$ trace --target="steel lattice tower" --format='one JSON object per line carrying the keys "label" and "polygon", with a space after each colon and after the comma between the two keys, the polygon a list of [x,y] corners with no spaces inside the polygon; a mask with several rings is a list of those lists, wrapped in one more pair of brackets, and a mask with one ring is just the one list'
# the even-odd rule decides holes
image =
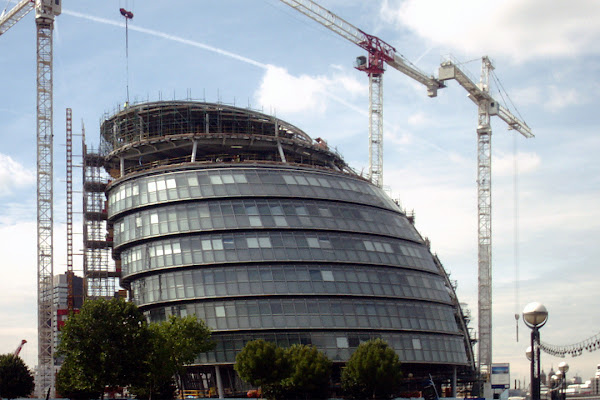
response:
{"label": "steel lattice tower", "polygon": [[52,40],[53,18],[46,18],[41,11],[36,17],[37,33],[37,207],[38,269],[38,379],[36,387],[39,397],[45,397],[47,390],[53,387],[54,376],[53,365],[53,320],[52,316],[53,290],[53,142],[52,61]]}
{"label": "steel lattice tower", "polygon": [[[478,125],[477,129],[478,143],[478,166],[477,170],[478,190],[478,316],[479,339],[478,364],[481,373],[488,376],[491,372],[492,356],[492,253],[492,223],[491,170],[491,137],[492,131],[490,123],[490,101],[480,101],[478,108]],[[480,88],[485,93],[489,93],[489,75],[492,65],[488,58],[483,58]]]}
{"label": "steel lattice tower", "polygon": [[369,132],[369,178],[373,183],[379,187],[383,187],[383,82],[383,73],[369,73],[370,95],[370,102],[369,117],[370,121]]}
{"label": "steel lattice tower", "polygon": [[68,289],[67,300],[67,306],[69,314],[74,312],[74,302],[73,279],[74,274],[73,255],[73,144],[72,121],[72,110],[69,108],[66,109],[66,195],[67,235],[67,285]]}

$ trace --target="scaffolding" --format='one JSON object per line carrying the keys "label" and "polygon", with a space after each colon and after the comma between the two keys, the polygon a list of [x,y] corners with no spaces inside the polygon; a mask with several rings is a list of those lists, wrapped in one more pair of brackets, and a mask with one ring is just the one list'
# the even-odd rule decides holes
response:
{"label": "scaffolding", "polygon": [[111,256],[113,240],[112,235],[112,227],[107,221],[105,190],[108,183],[108,178],[104,168],[104,159],[99,153],[92,151],[88,153],[85,141],[85,132],[82,130],[83,181],[83,245],[84,249],[83,266],[83,271],[85,279],[85,289],[87,298],[114,297],[117,289],[120,272]]}
{"label": "scaffolding", "polygon": [[101,153],[109,162],[106,166],[113,178],[119,178],[130,173],[154,169],[162,165],[193,163],[279,163],[332,170],[357,175],[347,165],[336,151],[330,149],[325,141],[319,138],[314,140],[298,128],[284,121],[257,111],[221,104],[186,101],[168,101],[143,103],[120,109],[114,115],[105,117],[101,127]]}

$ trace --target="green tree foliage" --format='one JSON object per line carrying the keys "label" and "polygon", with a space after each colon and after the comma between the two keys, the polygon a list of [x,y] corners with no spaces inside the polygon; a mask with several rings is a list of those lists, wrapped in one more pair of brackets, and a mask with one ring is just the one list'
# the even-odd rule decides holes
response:
{"label": "green tree foliage", "polygon": [[311,346],[296,344],[286,350],[285,355],[292,366],[292,371],[290,376],[283,380],[283,386],[286,393],[286,398],[294,397],[297,398],[328,398],[332,363],[326,356],[315,347]]}
{"label": "green tree foliage", "polygon": [[59,371],[56,376],[56,387],[59,393],[64,397],[73,400],[96,399],[101,397],[103,390],[98,387],[92,387],[92,383],[86,379],[86,378],[77,362],[71,358],[67,358],[63,363]]}
{"label": "green tree foliage", "polygon": [[234,367],[241,379],[249,383],[254,386],[261,387],[264,396],[268,398],[277,398],[281,397],[281,384],[282,380],[290,376],[292,370],[291,365],[285,354],[285,350],[272,343],[261,340],[255,340],[247,343],[245,347],[238,353]]}
{"label": "green tree foliage", "polygon": [[213,349],[215,344],[211,339],[211,334],[210,330],[202,320],[199,321],[195,316],[179,317],[171,315],[168,320],[160,323],[149,325],[154,343],[154,350],[158,353],[163,351],[165,357],[160,359],[171,372],[171,375],[183,372],[186,364],[192,363],[199,354],[207,351]]}
{"label": "green tree foliage", "polygon": [[149,369],[144,385],[133,388],[132,392],[136,394],[138,398],[157,398],[164,399],[171,398],[174,393],[173,377],[180,377],[185,370],[184,366],[193,362],[198,355],[213,348],[215,343],[211,341],[211,334],[210,330],[203,321],[199,321],[195,316],[179,317],[171,315],[168,320],[160,323],[154,323],[149,325],[151,348],[148,361]]}
{"label": "green tree foliage", "polygon": [[60,393],[78,393],[85,397],[86,393],[98,393],[103,394],[105,387],[127,386],[141,383],[148,368],[147,360],[150,348],[150,336],[145,318],[135,305],[118,298],[108,300],[102,299],[86,301],[79,314],[72,315],[66,322],[61,333],[61,339],[57,354],[64,357],[65,370],[58,379],[57,388]]}
{"label": "green tree foliage", "polygon": [[375,339],[361,344],[351,356],[343,370],[341,379],[343,387],[351,397],[360,398],[366,398],[381,399],[388,398],[398,390],[401,378],[401,364],[397,355],[393,349],[389,347],[387,343],[380,339]]}
{"label": "green tree foliage", "polygon": [[272,343],[261,340],[249,341],[236,358],[236,363],[234,367],[241,379],[253,385],[261,388],[263,396],[270,399],[309,398],[326,398],[328,394],[332,363],[324,354],[312,346],[300,345],[294,345],[287,349],[279,347]]}
{"label": "green tree foliage", "polygon": [[21,358],[12,354],[0,355],[0,397],[7,399],[13,399],[19,397],[26,397],[30,395],[34,388],[34,380],[31,373]]}

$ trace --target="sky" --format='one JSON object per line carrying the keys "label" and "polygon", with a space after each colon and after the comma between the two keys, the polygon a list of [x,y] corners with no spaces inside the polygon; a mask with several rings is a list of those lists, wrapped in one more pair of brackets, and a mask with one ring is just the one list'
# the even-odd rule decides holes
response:
{"label": "sky", "polygon": [[[493,362],[511,363],[511,380],[529,381],[529,365],[525,355],[530,332],[520,319],[517,326],[515,318],[529,302],[538,301],[547,307],[550,319],[540,332],[543,343],[566,346],[600,333],[600,277],[598,270],[600,231],[600,119],[596,104],[600,103],[600,2],[581,0],[562,2],[503,0],[322,0],[318,3],[368,33],[381,37],[425,73],[437,76],[440,63],[450,56],[478,82],[482,56],[488,55],[495,66],[492,95],[530,126],[536,138],[527,139],[511,130],[498,117],[492,117],[493,281]],[[195,99],[247,107],[274,114],[336,148],[356,171],[368,171],[368,78],[353,67],[354,59],[365,51],[276,0],[175,0],[170,2],[151,0],[65,0],[54,30],[54,274],[66,271],[65,108],[72,108],[75,134],[85,128],[88,147],[97,147],[100,121],[125,102],[128,86],[131,102],[182,99]],[[390,67],[384,75],[384,188],[416,217],[416,226],[458,285],[458,297],[474,315],[471,326],[477,330],[477,231],[476,148],[477,109],[454,80],[429,99],[424,86]],[[36,276],[36,45],[34,17],[32,12],[0,37],[0,274],[0,353],[13,352],[23,338],[28,341],[21,354],[31,368],[37,363]],[[600,360],[600,352],[565,358],[571,367],[568,375],[591,379]],[[76,254],[81,246],[80,194],[75,193]],[[118,11],[122,6],[135,14],[128,27],[128,59],[124,19]],[[542,367],[546,372],[564,359],[542,354]],[[81,163],[80,136],[75,137],[75,165]],[[13,7],[14,1],[1,0],[0,7]],[[76,189],[82,169],[75,169]]]}

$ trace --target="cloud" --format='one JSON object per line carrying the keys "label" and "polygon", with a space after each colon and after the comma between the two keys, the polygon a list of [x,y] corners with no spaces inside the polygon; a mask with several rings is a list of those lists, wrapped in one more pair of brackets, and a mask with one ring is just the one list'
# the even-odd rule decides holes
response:
{"label": "cloud", "polygon": [[381,16],[388,21],[412,30],[435,45],[472,54],[480,55],[484,54],[505,55],[516,61],[522,61],[544,57],[571,57],[580,55],[597,53],[600,49],[600,26],[597,22],[597,17],[600,13],[600,2],[581,0],[566,2],[549,2],[542,0],[521,1],[517,0],[494,1],[462,0],[458,3],[441,0],[385,0],[380,10]]}
{"label": "cloud", "polygon": [[571,105],[575,105],[580,104],[586,100],[577,90],[573,88],[562,90],[555,86],[550,86],[548,89],[549,92],[547,98],[548,100],[544,103],[544,107],[552,111],[556,111],[562,109]]}
{"label": "cloud", "polygon": [[520,104],[518,105],[523,106],[541,103],[543,97],[541,89],[538,87],[527,87],[523,88],[515,88],[511,89],[511,97],[515,104]]}
{"label": "cloud", "polygon": [[425,113],[423,112],[418,112],[408,117],[408,122],[410,125],[415,126],[420,126],[425,125],[429,121]]}
{"label": "cloud", "polygon": [[8,155],[0,154],[0,194],[5,196],[11,194],[14,188],[19,188],[26,187],[35,183],[35,171],[29,170],[19,163],[14,160]]}
{"label": "cloud", "polygon": [[361,113],[365,113],[364,109],[356,107],[347,101],[347,99],[368,93],[367,87],[356,79],[344,72],[339,72],[339,67],[335,67],[336,72],[332,77],[303,75],[293,76],[283,67],[268,65],[259,88],[255,96],[261,106],[268,108],[277,105],[277,111],[285,113],[316,112],[322,113],[326,111],[328,101],[331,100],[344,105]]}
{"label": "cloud", "polygon": [[[530,87],[513,89],[511,96],[515,103],[521,106],[542,104],[545,109],[551,111],[557,111],[570,106],[584,104],[589,101],[589,97],[572,87],[564,89],[556,85],[550,85],[543,88],[535,87]],[[568,83],[570,86],[572,83]]]}
{"label": "cloud", "polygon": [[416,226],[422,235],[431,239],[432,243],[432,250],[441,254],[446,261],[472,251],[476,242],[476,229],[471,228],[476,225],[476,210],[475,187],[461,182],[457,182],[452,172],[447,169],[433,168],[438,173],[434,174],[420,166],[398,169],[389,169],[384,172],[384,179],[391,184],[392,192],[400,194],[392,197],[400,197],[402,206],[409,211],[414,210],[416,214]]}
{"label": "cloud", "polygon": [[37,274],[36,261],[36,226],[34,213],[30,222],[13,224],[0,224],[0,238],[2,258],[0,265],[0,274],[3,278],[0,284],[0,329],[0,353],[14,352],[21,339],[26,339],[28,343],[22,354],[25,361],[31,366],[35,365],[34,357],[24,357],[35,352],[37,336],[36,321],[36,278]]}
{"label": "cloud", "polygon": [[[495,176],[512,176],[515,171],[515,159],[514,154],[502,153],[500,154],[493,155],[492,166],[492,171]],[[541,163],[541,159],[538,154],[529,152],[518,152],[516,157],[517,169],[519,174],[526,174],[531,172],[537,170]]]}

